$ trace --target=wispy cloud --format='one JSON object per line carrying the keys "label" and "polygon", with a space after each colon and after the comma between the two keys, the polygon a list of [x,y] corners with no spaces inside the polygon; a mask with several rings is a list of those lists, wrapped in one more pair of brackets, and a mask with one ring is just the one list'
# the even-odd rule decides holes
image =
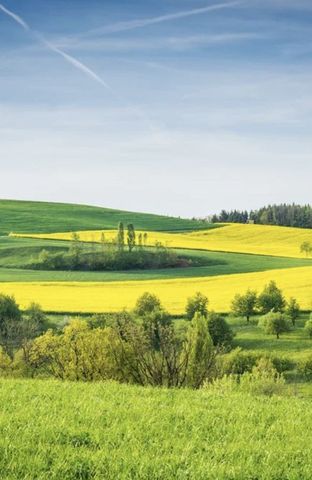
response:
{"label": "wispy cloud", "polygon": [[199,47],[205,47],[261,40],[270,38],[270,34],[258,32],[226,32],[219,34],[204,34],[180,36],[154,37],[141,39],[142,38],[92,38],[77,40],[63,38],[54,40],[54,44],[61,48],[70,48],[71,50],[88,51],[116,52],[135,51],[146,51],[153,52],[153,51],[166,48],[168,50],[186,50]]}
{"label": "wispy cloud", "polygon": [[79,38],[83,38],[101,34],[105,34],[116,33],[146,27],[152,25],[181,19],[193,16],[207,13],[219,10],[231,8],[238,6],[246,2],[246,0],[235,0],[233,1],[209,5],[204,7],[181,11],[170,14],[147,18],[137,19],[129,21],[118,22],[110,25],[103,26],[78,35]]}
{"label": "wispy cloud", "polygon": [[62,50],[46,40],[42,35],[32,30],[30,26],[26,23],[24,19],[1,4],[0,5],[0,10],[15,21],[19,25],[26,31],[30,32],[35,38],[47,48],[55,53],[59,55],[67,62],[100,84],[107,89],[112,91],[111,87],[99,76],[92,70],[84,64],[74,57],[68,54]]}

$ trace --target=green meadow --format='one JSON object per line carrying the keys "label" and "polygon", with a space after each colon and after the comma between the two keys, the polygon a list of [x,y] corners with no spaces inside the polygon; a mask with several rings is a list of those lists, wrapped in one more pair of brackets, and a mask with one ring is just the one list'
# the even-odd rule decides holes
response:
{"label": "green meadow", "polygon": [[[193,261],[194,266],[174,268],[148,270],[108,271],[97,272],[79,271],[56,271],[32,270],[31,265],[43,249],[53,253],[60,252],[67,252],[69,248],[69,242],[65,241],[24,238],[18,238],[3,236],[0,239],[0,281],[11,282],[24,281],[102,281],[141,280],[168,278],[202,277],[241,273],[246,273],[311,265],[311,259],[302,259],[245,254],[179,249],[174,250],[177,255],[187,257]],[[86,250],[92,248],[85,245]]]}
{"label": "green meadow", "polygon": [[126,223],[134,223],[137,229],[161,231],[172,231],[195,230],[205,228],[214,227],[214,225],[193,220],[143,213],[131,212],[113,209],[82,205],[58,203],[5,200],[0,200],[0,235],[6,235],[11,232],[20,233],[42,233],[84,230],[111,229],[116,227],[120,221]]}
{"label": "green meadow", "polygon": [[256,397],[238,392],[230,392],[214,389],[203,389],[199,391],[146,388],[108,383],[89,384],[34,380],[0,380],[0,387],[0,463],[1,479],[46,480],[102,479],[113,480],[164,480],[168,479],[187,480],[311,480],[312,460],[309,446],[312,441],[312,432],[310,427],[312,420],[311,402],[301,397]]}
{"label": "green meadow", "polygon": [[[234,336],[230,349],[240,348],[243,354],[276,358],[291,365],[284,373],[285,384],[281,391],[273,378],[273,394],[266,394],[266,370],[261,380],[261,392],[242,391],[239,381],[234,385],[215,373],[195,391],[185,384],[182,389],[133,385],[134,377],[127,377],[124,384],[118,372],[111,376],[106,372],[100,381],[82,381],[84,371],[100,360],[109,363],[108,357],[98,354],[111,346],[106,336],[115,320],[113,316],[80,315],[78,330],[67,337],[67,347],[57,350],[58,341],[64,337],[64,328],[72,319],[61,312],[46,315],[43,332],[33,337],[9,358],[1,356],[0,373],[0,479],[7,480],[208,480],[311,480],[312,458],[310,452],[312,412],[311,406],[312,390],[310,377],[303,375],[299,365],[312,356],[312,342],[304,328],[310,313],[301,311],[295,325],[279,337],[266,334],[258,324],[259,316],[252,316],[248,324],[245,318],[223,315]],[[116,228],[119,221],[134,223],[137,229],[172,231],[195,230],[212,226],[203,222],[84,206],[30,202],[0,201],[0,282],[67,282],[117,281],[204,277],[310,266],[312,260],[260,255],[181,249],[174,249],[175,253],[192,262],[188,267],[115,271],[36,270],[31,267],[43,249],[51,253],[67,253],[72,243],[64,241],[8,237],[9,232],[33,233]],[[55,364],[76,372],[75,381],[60,380],[47,369],[50,354]],[[184,317],[170,318],[176,338],[185,338],[191,322]],[[31,362],[27,356],[37,341],[43,338],[49,343],[49,335],[54,335],[55,345],[51,344],[51,352],[42,342],[43,354]],[[82,248],[91,251],[94,245],[85,243]],[[96,333],[103,336],[99,349]],[[94,366],[96,373],[104,366],[100,364]],[[139,326],[141,320],[136,318],[135,325]],[[150,358],[159,354],[153,350]],[[223,356],[222,348],[216,355]]]}

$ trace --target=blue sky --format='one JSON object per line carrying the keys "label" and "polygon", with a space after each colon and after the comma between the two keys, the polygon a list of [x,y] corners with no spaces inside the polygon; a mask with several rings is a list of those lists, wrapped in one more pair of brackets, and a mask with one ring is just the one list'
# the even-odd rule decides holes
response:
{"label": "blue sky", "polygon": [[308,0],[250,0],[243,1],[165,0],[124,1],[116,0],[0,0],[1,6],[18,17],[13,18],[0,8],[0,133],[1,197],[86,203],[133,210],[188,216],[203,216],[224,208],[256,208],[271,202],[311,202],[312,153],[312,2]]}

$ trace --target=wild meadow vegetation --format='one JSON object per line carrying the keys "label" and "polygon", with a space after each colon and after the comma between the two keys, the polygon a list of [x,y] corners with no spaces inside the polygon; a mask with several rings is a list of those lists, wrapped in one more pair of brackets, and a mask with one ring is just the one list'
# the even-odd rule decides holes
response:
{"label": "wild meadow vegetation", "polygon": [[0,201],[0,222],[3,235],[0,239],[0,470],[3,479],[120,479],[309,479],[312,464],[308,450],[312,386],[312,262],[309,247],[312,239],[311,230],[261,225],[217,224],[80,206]]}

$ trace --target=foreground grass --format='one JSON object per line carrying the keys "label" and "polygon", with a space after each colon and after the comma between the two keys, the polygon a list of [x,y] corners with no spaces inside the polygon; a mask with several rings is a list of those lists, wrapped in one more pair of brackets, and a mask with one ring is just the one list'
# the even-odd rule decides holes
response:
{"label": "foreground grass", "polygon": [[311,401],[292,397],[253,397],[248,395],[202,391],[175,391],[110,384],[59,383],[54,381],[26,380],[0,380],[0,468],[2,480],[17,480],[126,479],[157,480],[161,479],[232,480],[236,479],[279,480],[311,480],[312,458],[308,447],[312,441],[311,423],[312,419]]}

